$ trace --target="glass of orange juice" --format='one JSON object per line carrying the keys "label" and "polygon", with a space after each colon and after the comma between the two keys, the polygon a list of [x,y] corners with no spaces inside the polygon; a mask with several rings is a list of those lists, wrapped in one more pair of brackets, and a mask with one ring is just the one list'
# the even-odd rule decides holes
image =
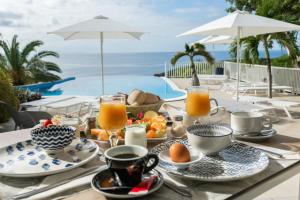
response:
{"label": "glass of orange juice", "polygon": [[[204,121],[209,118],[211,109],[211,106],[210,101],[215,99],[209,99],[209,94],[208,87],[200,86],[193,86],[189,88],[188,89],[186,103],[186,111],[188,115],[195,119],[194,123],[202,121]],[[195,120],[198,119],[200,120]]]}
{"label": "glass of orange juice", "polygon": [[108,132],[109,130],[111,133],[109,137],[110,143],[112,147],[117,146],[118,142],[118,137],[116,133],[119,130],[125,127],[127,120],[125,97],[124,95],[115,96],[111,95],[104,95],[100,97],[100,110],[98,120],[99,120],[99,124],[102,128]]}

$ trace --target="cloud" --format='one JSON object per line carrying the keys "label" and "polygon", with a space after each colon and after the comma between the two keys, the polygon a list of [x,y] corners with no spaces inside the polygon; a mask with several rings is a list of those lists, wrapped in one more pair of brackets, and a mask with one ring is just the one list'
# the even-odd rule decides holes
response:
{"label": "cloud", "polygon": [[3,27],[15,27],[19,26],[16,22],[16,20],[21,18],[22,16],[22,15],[17,13],[5,11],[0,11],[0,26]]}
{"label": "cloud", "polygon": [[0,18],[4,18],[15,19],[19,19],[23,16],[22,15],[17,13],[4,11],[0,11]]}
{"label": "cloud", "polygon": [[[184,3],[186,7],[182,8],[174,4],[182,1],[168,0],[153,0],[149,1],[141,0],[43,0],[0,0],[0,26],[2,26],[0,30],[4,38],[10,39],[14,33],[20,35],[20,40],[28,42],[30,40],[40,39],[46,42],[45,48],[61,51],[91,51],[95,52],[99,50],[98,41],[63,41],[60,37],[45,34],[47,33],[66,26],[95,17],[101,14],[117,21],[139,28],[148,33],[144,35],[140,41],[128,40],[116,41],[110,40],[105,42],[105,51],[168,51],[181,48],[184,42],[188,42],[194,40],[191,38],[175,38],[176,35],[194,27],[207,20],[210,15],[222,14],[219,9],[206,5],[205,6],[193,3]],[[183,14],[192,12],[193,16]],[[2,19],[1,15],[7,16]]]}

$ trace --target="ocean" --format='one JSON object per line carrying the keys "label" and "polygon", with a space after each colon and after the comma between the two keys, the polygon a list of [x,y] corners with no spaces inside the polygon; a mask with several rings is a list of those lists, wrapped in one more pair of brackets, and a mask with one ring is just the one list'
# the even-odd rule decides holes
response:
{"label": "ocean", "polygon": [[[104,75],[105,94],[115,94],[118,92],[129,93],[134,89],[138,89],[158,95],[163,99],[168,99],[179,98],[184,95],[183,91],[174,88],[163,79],[153,76],[154,74],[164,72],[164,68],[165,62],[169,63],[170,59],[175,54],[172,52],[161,52],[159,53],[110,53],[104,55]],[[63,70],[62,77],[74,77],[77,79],[56,85],[49,90],[45,91],[39,91],[44,95],[72,95],[95,96],[99,96],[102,94],[101,89],[101,79],[100,56],[99,54],[75,54],[61,53],[60,58],[55,61],[61,68]],[[228,52],[224,51],[216,51],[211,53],[215,58],[216,61],[226,60],[230,58]],[[281,55],[282,51],[275,51],[271,52],[272,57]],[[182,58],[179,62],[186,62],[188,58]],[[196,59],[201,61],[201,57]]]}
{"label": "ocean", "polygon": [[[151,76],[156,73],[164,72],[164,63],[169,62],[175,52],[154,52],[152,53],[110,53],[104,54],[104,74],[109,76],[118,75],[138,75]],[[63,69],[62,77],[67,77],[71,76],[80,77],[99,76],[101,75],[100,66],[100,55],[96,53],[90,54],[81,53],[81,54],[60,53],[60,58],[54,61]],[[218,61],[225,60],[231,58],[227,51],[215,51],[211,53],[217,62]],[[271,51],[271,56],[276,57],[281,55],[285,53],[285,52],[278,50],[274,51]],[[188,58],[182,58],[179,62],[186,62]],[[197,60],[201,60],[200,56]],[[261,57],[263,54],[261,51]]]}

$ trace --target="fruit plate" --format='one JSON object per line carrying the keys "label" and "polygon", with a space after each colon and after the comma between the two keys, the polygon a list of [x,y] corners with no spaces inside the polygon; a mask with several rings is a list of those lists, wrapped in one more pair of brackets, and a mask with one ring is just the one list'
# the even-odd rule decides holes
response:
{"label": "fruit plate", "polygon": [[65,150],[55,154],[47,154],[45,150],[39,146],[35,145],[32,140],[28,140],[4,147],[0,149],[0,175],[6,176],[17,177],[32,177],[43,176],[47,175],[54,174],[66,171],[76,168],[88,162],[94,158],[98,154],[99,148],[92,140],[88,140],[84,138],[78,138],[73,140],[71,144],[64,149]]}
{"label": "fruit plate", "polygon": [[[201,160],[197,162],[192,164],[188,169],[178,169],[174,166],[168,163],[164,162],[160,160],[158,167],[174,175],[179,176],[185,178],[203,181],[212,182],[217,182],[237,180],[249,177],[259,173],[266,169],[269,163],[269,160],[266,154],[261,151],[260,150],[238,142],[234,142],[226,148],[221,151],[217,154],[213,156],[204,156]],[[170,146],[175,143],[181,143],[189,147],[190,146],[186,138],[179,140],[173,140],[167,141],[158,145],[151,149],[150,153],[158,154],[162,151],[168,150]]]}

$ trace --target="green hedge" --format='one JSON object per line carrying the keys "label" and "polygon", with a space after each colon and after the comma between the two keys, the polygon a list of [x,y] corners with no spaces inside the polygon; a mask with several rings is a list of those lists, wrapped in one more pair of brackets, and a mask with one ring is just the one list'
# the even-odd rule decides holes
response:
{"label": "green hedge", "polygon": [[[5,71],[0,69],[0,100],[5,102],[14,107],[17,109],[19,106],[19,102],[15,94],[11,78],[10,77]],[[0,106],[0,123],[5,122],[9,119],[10,115],[4,108]]]}

